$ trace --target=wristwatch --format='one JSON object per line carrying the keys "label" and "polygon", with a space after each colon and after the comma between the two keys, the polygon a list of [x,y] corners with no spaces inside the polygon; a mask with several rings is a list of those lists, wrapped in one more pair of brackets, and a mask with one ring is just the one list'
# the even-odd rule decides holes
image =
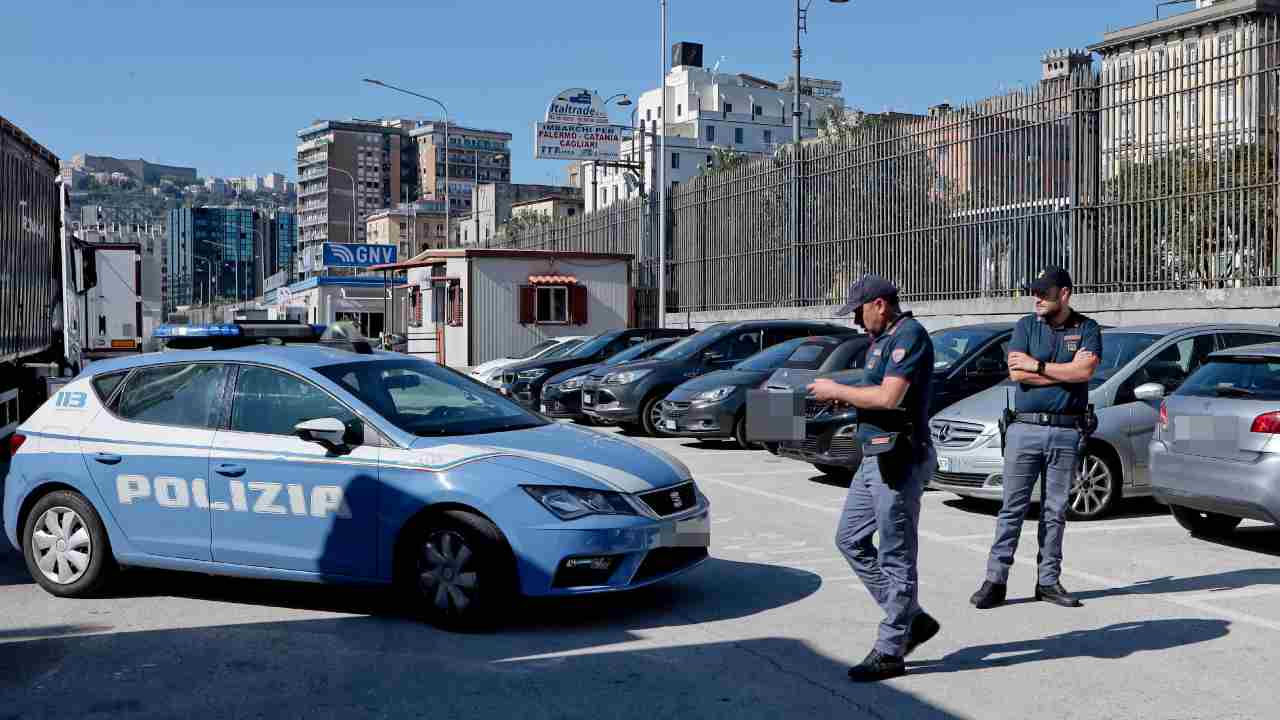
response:
{"label": "wristwatch", "polygon": [[1039,360],[1037,366],[1036,374],[1039,374],[1043,375],[1045,370],[1046,365],[1043,360]]}

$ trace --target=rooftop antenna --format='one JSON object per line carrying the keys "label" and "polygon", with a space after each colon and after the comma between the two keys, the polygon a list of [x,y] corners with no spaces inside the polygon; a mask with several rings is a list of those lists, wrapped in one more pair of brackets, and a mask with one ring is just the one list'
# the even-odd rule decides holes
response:
{"label": "rooftop antenna", "polygon": [[722,55],[718,59],[713,67],[712,71],[713,75],[718,73],[718,69],[720,65],[724,60],[728,59],[727,56]]}

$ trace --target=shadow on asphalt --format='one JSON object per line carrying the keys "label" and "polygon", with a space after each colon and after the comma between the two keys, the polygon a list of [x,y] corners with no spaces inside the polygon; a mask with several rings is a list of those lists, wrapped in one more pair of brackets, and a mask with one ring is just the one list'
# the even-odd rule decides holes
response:
{"label": "shadow on asphalt", "polygon": [[1221,536],[1196,536],[1197,540],[1226,546],[1241,550],[1280,557],[1280,527],[1267,525],[1243,527]]}
{"label": "shadow on asphalt", "polygon": [[[1168,508],[1150,498],[1131,498],[1120,502],[1112,514],[1098,520],[1091,521],[1079,520],[1070,522],[1089,523],[1169,515]],[[1001,509],[1001,502],[997,500],[989,500],[977,498],[954,497],[943,501],[944,505],[965,513],[988,516],[994,519]],[[1040,510],[1039,502],[1033,497],[1026,518],[1038,518]]]}
{"label": "shadow on asphalt", "polygon": [[1121,659],[1137,653],[1168,650],[1225,637],[1231,624],[1226,620],[1183,618],[1118,623],[1095,629],[1074,631],[1026,640],[991,644],[961,649],[937,660],[908,662],[909,674],[914,675],[956,672],[1072,658]]}

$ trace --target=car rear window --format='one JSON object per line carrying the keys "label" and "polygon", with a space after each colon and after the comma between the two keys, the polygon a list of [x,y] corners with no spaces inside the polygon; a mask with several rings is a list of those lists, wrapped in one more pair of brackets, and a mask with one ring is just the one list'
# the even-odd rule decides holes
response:
{"label": "car rear window", "polygon": [[1261,360],[1250,358],[1213,358],[1190,376],[1173,395],[1180,396],[1203,397],[1233,397],[1273,401],[1280,400],[1280,359]]}
{"label": "car rear window", "polygon": [[825,358],[835,346],[829,343],[805,343],[796,348],[786,360],[783,366],[788,368],[807,369],[817,369]]}

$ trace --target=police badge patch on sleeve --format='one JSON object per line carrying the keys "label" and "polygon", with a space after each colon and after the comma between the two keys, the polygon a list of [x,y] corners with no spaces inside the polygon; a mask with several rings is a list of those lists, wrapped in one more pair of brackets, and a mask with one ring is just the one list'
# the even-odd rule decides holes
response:
{"label": "police badge patch on sleeve", "polygon": [[1065,342],[1067,351],[1073,353],[1077,352],[1082,335],[1071,335],[1065,337]]}
{"label": "police badge patch on sleeve", "polygon": [[901,363],[905,356],[906,352],[905,348],[898,348],[893,351],[892,356],[893,363],[897,364]]}

